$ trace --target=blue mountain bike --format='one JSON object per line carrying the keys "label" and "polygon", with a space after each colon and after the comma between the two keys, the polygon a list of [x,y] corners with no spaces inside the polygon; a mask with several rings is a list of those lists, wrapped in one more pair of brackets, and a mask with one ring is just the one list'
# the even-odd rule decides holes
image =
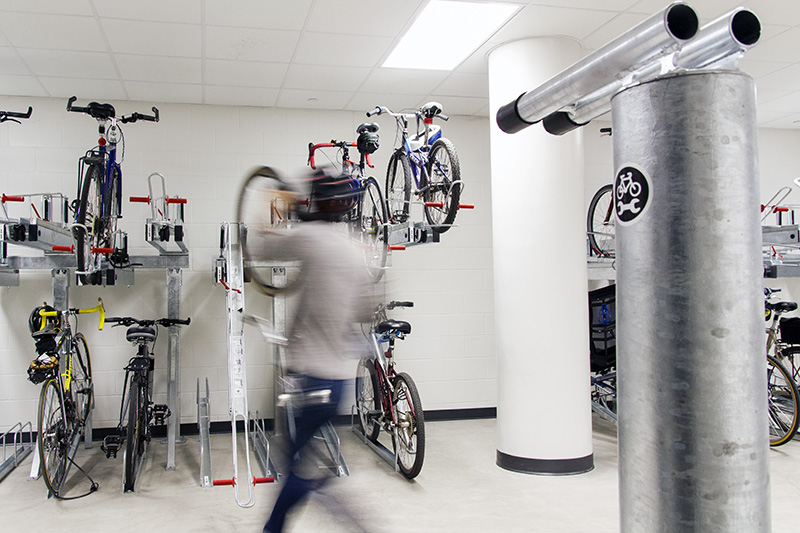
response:
{"label": "blue mountain bike", "polygon": [[82,285],[101,283],[102,258],[106,257],[113,267],[129,266],[126,236],[117,230],[117,219],[122,217],[122,175],[121,164],[124,157],[124,136],[120,125],[140,120],[159,122],[158,108],[152,107],[153,115],[146,115],[135,112],[126,116],[117,117],[113,104],[92,102],[85,107],[73,106],[78,97],[73,96],[68,100],[67,111],[87,114],[97,120],[99,135],[98,145],[90,150],[80,159],[77,196],[74,206],[75,218],[72,228],[76,254],[78,283]]}

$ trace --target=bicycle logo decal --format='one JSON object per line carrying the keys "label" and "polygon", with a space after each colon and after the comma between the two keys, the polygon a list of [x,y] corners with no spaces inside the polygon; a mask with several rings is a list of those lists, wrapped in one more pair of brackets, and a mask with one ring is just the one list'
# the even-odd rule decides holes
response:
{"label": "bicycle logo decal", "polygon": [[615,209],[618,221],[623,225],[632,223],[645,211],[649,204],[650,192],[650,183],[646,175],[639,169],[633,166],[625,166],[617,173],[614,185],[614,195]]}
{"label": "bicycle logo decal", "polygon": [[601,325],[608,325],[611,323],[612,319],[608,304],[602,303],[599,310],[598,315],[598,320]]}

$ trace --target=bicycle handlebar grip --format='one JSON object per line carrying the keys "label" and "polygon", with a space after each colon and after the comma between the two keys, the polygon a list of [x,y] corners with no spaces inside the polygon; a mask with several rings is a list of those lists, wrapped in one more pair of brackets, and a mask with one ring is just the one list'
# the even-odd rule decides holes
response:
{"label": "bicycle handlebar grip", "polygon": [[381,107],[379,106],[377,106],[371,111],[366,112],[366,116],[369,117],[371,117],[373,115],[380,115],[382,111]]}
{"label": "bicycle handlebar grip", "polygon": [[184,204],[188,203],[186,198],[180,198],[174,197],[176,198],[171,198],[167,197],[166,199],[166,203],[169,204]]}
{"label": "bicycle handlebar grip", "polygon": [[414,307],[414,302],[410,301],[396,301],[392,303],[394,303],[395,307]]}
{"label": "bicycle handlebar grip", "polygon": [[3,193],[2,196],[2,203],[9,202],[23,202],[24,200],[24,196],[10,196]]}
{"label": "bicycle handlebar grip", "polygon": [[309,155],[308,162],[309,166],[313,169],[316,169],[314,157],[314,151],[316,150],[316,146],[312,143],[308,144]]}
{"label": "bicycle handlebar grip", "polygon": [[145,203],[149,203],[150,201],[150,197],[139,197],[131,196],[129,200],[131,202]]}
{"label": "bicycle handlebar grip", "polygon": [[77,100],[77,96],[73,96],[69,98],[67,105],[67,111],[82,113],[89,113],[88,107],[71,106]]}

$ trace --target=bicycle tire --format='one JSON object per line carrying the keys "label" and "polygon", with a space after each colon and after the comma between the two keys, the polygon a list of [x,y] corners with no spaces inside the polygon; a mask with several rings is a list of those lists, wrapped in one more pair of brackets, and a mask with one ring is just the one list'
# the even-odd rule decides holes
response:
{"label": "bicycle tire", "polygon": [[[392,223],[401,223],[407,221],[409,213],[412,183],[413,176],[410,161],[403,147],[394,151],[391,157],[387,168],[386,185],[386,194],[387,212],[389,219]],[[397,175],[398,171],[398,166],[402,174],[402,179]]]}
{"label": "bicycle tire", "polygon": [[393,445],[398,467],[402,475],[408,479],[413,479],[420,473],[424,459],[425,441],[424,415],[421,402],[417,388],[412,378],[407,373],[399,373],[394,380],[393,408],[395,409],[396,433],[392,435]]}
{"label": "bicycle tire", "polygon": [[134,376],[131,380],[129,387],[128,416],[128,424],[126,438],[124,460],[124,473],[123,488],[124,492],[134,492],[140,458],[144,455],[144,446],[146,442],[147,421],[146,416],[147,403],[139,376]]}
{"label": "bicycle tire", "polygon": [[380,421],[374,416],[369,413],[381,412],[381,406],[379,389],[377,379],[377,374],[374,365],[375,359],[366,357],[360,360],[357,368],[355,388],[356,400],[356,408],[358,413],[359,427],[367,439],[373,442],[377,442],[380,429]]}
{"label": "bicycle tire", "polygon": [[[790,371],[790,373],[796,385],[800,379],[800,356],[800,345],[790,345],[781,351],[781,358],[780,360],[786,369]],[[787,366],[786,361],[790,364]]]}
{"label": "bicycle tire", "polygon": [[798,431],[798,416],[800,409],[797,386],[788,371],[776,358],[767,355],[768,399],[768,409],[770,446],[774,447],[782,445],[790,441]]}
{"label": "bicycle tire", "polygon": [[375,282],[379,281],[384,273],[388,251],[388,232],[386,206],[377,181],[370,177],[363,181],[363,187],[358,204],[357,230],[354,236],[363,252],[365,263],[371,279]]}
{"label": "bicycle tire", "polygon": [[282,178],[271,167],[260,167],[255,169],[246,177],[238,195],[236,211],[236,221],[245,227],[242,237],[241,248],[244,264],[245,279],[251,281],[261,291],[268,295],[272,296],[282,291],[291,289],[297,280],[297,275],[286,276],[286,286],[279,287],[272,282],[272,266],[258,266],[257,258],[253,257],[247,243],[247,235],[268,231],[272,232],[285,231],[290,228],[293,215],[293,211],[286,194],[289,188]]}
{"label": "bicycle tire", "polygon": [[37,424],[37,444],[40,460],[41,472],[48,490],[54,495],[58,494],[64,482],[67,470],[69,447],[69,430],[64,415],[65,411],[57,380],[49,379],[44,383],[40,395]]}
{"label": "bicycle tire", "polygon": [[615,256],[615,216],[613,208],[614,204],[613,186],[609,184],[600,188],[595,194],[590,202],[587,214],[587,233],[591,249],[599,256]]}
{"label": "bicycle tire", "polygon": [[93,406],[93,389],[90,354],[86,340],[82,333],[78,333],[73,337],[74,351],[74,355],[71,364],[71,389],[76,408],[76,412],[81,423],[85,423]]}
{"label": "bicycle tire", "polygon": [[462,184],[461,180],[459,160],[453,143],[447,139],[442,138],[435,141],[428,156],[427,167],[427,178],[423,175],[422,184],[425,217],[435,233],[445,233],[452,225],[458,211]]}
{"label": "bicycle tire", "polygon": [[78,282],[82,285],[89,285],[96,279],[92,270],[92,246],[100,246],[99,240],[102,232],[102,201],[100,184],[103,177],[103,166],[98,163],[93,163],[88,166],[83,179],[76,219],[77,226],[73,229],[73,235],[75,242],[77,270],[83,272],[77,275]]}

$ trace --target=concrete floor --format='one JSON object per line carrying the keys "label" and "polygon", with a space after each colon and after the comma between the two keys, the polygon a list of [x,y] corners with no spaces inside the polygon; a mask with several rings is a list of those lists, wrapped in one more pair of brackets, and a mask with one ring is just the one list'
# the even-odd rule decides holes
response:
{"label": "concrete floor", "polygon": [[[619,530],[615,426],[595,417],[594,442],[595,470],[582,475],[557,477],[517,474],[495,467],[495,419],[427,423],[427,450],[423,470],[416,480],[409,483],[367,447],[346,427],[338,428],[351,477],[334,480],[293,516],[286,529],[295,532],[502,532],[611,532]],[[75,501],[47,500],[43,480],[29,481],[30,457],[0,483],[0,521],[3,531],[58,531],[62,533],[95,531],[260,532],[280,487],[275,484],[256,486],[256,505],[247,509],[236,506],[232,487],[200,488],[199,483],[199,442],[195,435],[178,445],[175,471],[165,471],[166,445],[153,441],[135,494],[121,493],[122,457],[108,461],[98,447],[78,452],[77,462],[100,484],[100,491]],[[773,532],[800,531],[800,440],[770,451]],[[212,463],[214,478],[232,478],[231,435],[212,435]],[[89,486],[85,478],[73,469],[70,479],[71,494],[79,494]]]}

